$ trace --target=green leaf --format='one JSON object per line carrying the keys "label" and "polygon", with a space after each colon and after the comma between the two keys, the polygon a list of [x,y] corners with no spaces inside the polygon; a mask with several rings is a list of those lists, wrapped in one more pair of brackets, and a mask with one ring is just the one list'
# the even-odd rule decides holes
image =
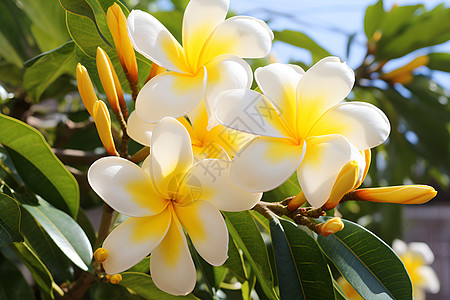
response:
{"label": "green leaf", "polygon": [[278,299],[278,298],[274,291],[273,286],[272,270],[270,265],[269,258],[266,246],[255,221],[248,211],[242,212],[223,212],[229,232],[239,249],[243,251],[244,256],[249,263],[255,274],[264,292],[269,299]]}
{"label": "green leaf", "polygon": [[119,285],[115,285],[108,283],[104,283],[98,282],[92,286],[89,290],[91,294],[91,299],[100,300],[142,300],[145,298],[133,294],[129,291],[123,286]]}
{"label": "green leaf", "polygon": [[382,23],[384,18],[386,14],[383,7],[383,2],[384,1],[380,0],[373,5],[369,5],[366,10],[364,21],[364,29],[366,36],[368,40],[371,40],[376,30],[380,28],[380,24]]}
{"label": "green leaf", "polygon": [[0,114],[0,142],[7,150],[16,168],[22,179],[32,190],[54,206],[68,213],[73,217],[76,217],[79,205],[79,193],[78,184],[74,177],[64,166],[53,153],[42,135],[37,130],[26,124],[13,118]]}
{"label": "green leaf", "polygon": [[14,251],[19,257],[30,272],[33,278],[41,291],[41,296],[43,296],[47,299],[54,299],[53,292],[52,294],[53,279],[50,273],[46,267],[29,246],[25,243],[16,243],[11,246]]}
{"label": "green leaf", "polygon": [[170,300],[181,299],[198,299],[191,294],[184,296],[174,296],[166,293],[157,288],[149,275],[141,273],[129,272],[124,272],[126,273],[121,273],[122,277],[120,284],[130,289],[139,295],[146,299]]}
{"label": "green leaf", "polygon": [[149,256],[145,258],[140,262],[134,266],[127,270],[127,272],[142,273],[149,273],[150,271],[150,256]]}
{"label": "green leaf", "polygon": [[429,59],[430,59],[428,64],[427,65],[430,69],[443,71],[446,72],[450,72],[450,53],[432,53],[428,55]]}
{"label": "green leaf", "polygon": [[4,300],[13,299],[11,300],[20,299],[35,299],[32,291],[30,287],[23,276],[21,272],[14,264],[0,254],[0,299]]}
{"label": "green leaf", "polygon": [[232,237],[229,237],[228,252],[228,259],[225,261],[224,266],[230,270],[238,279],[241,283],[247,280],[247,275],[242,255],[237,248],[236,244]]}
{"label": "green leaf", "polygon": [[274,31],[275,39],[276,40],[290,44],[294,46],[302,48],[307,50],[311,52],[313,63],[314,63],[323,58],[331,55],[330,53],[305,34],[297,31],[289,30],[284,30],[282,31]]}
{"label": "green leaf", "polygon": [[332,279],[328,266],[322,253],[314,238],[302,228],[287,220],[274,218],[270,222],[271,233],[277,270],[281,299],[333,299],[334,293]]}
{"label": "green leaf", "polygon": [[326,256],[333,262],[340,272],[355,289],[365,299],[412,299],[412,288],[410,279],[402,262],[391,248],[380,239],[372,233],[359,225],[346,220],[342,220],[345,225],[344,229],[336,233],[326,237],[318,235],[318,242]]}
{"label": "green leaf", "polygon": [[263,201],[272,202],[278,202],[283,200],[288,197],[295,196],[301,191],[300,185],[299,185],[297,177],[297,173],[295,172],[288,180],[278,187],[270,191],[264,193],[263,196]]}
{"label": "green leaf", "polygon": [[71,41],[43,55],[30,67],[26,69],[24,76],[24,86],[27,91],[29,96],[36,102],[39,101],[42,94],[50,84],[54,82],[57,78],[63,74],[74,74],[76,66],[75,48],[75,44]]}
{"label": "green leaf", "polygon": [[0,248],[13,242],[21,242],[24,240],[20,232],[21,212],[19,205],[14,199],[5,194],[0,193]]}
{"label": "green leaf", "polygon": [[87,270],[92,258],[92,249],[89,240],[84,232],[78,224],[71,218],[63,212],[48,205],[39,205],[35,206],[23,204],[24,206],[33,216],[46,231],[55,243],[70,260],[81,269]]}

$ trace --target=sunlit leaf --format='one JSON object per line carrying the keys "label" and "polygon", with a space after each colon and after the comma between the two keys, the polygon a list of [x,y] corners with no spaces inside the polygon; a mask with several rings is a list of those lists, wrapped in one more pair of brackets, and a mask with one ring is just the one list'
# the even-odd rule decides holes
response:
{"label": "sunlit leaf", "polygon": [[428,64],[427,65],[430,69],[443,71],[446,72],[450,72],[450,53],[432,53],[428,55],[429,59],[430,59]]}
{"label": "sunlit leaf", "polygon": [[380,28],[380,26],[383,21],[386,14],[383,7],[383,2],[384,1],[380,0],[374,4],[367,7],[364,20],[364,29],[366,36],[368,40],[371,40],[376,30]]}
{"label": "sunlit leaf", "polygon": [[21,234],[20,224],[21,220],[21,210],[17,202],[12,198],[5,194],[0,193],[0,248],[13,242],[22,242],[23,238]]}

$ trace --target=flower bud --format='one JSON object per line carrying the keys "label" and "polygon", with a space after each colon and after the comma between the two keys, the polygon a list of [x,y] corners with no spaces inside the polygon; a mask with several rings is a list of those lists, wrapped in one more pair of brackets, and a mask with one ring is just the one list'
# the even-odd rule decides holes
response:
{"label": "flower bud", "polygon": [[395,83],[408,84],[413,80],[412,71],[421,66],[427,65],[429,61],[429,57],[426,55],[417,57],[412,61],[406,65],[390,72],[380,76],[381,79]]}
{"label": "flower bud", "polygon": [[88,72],[85,67],[78,63],[76,70],[76,74],[78,89],[83,102],[90,115],[93,116],[93,106],[98,100],[93,86],[90,78]]}
{"label": "flower bud", "polygon": [[376,202],[394,203],[403,204],[421,204],[427,202],[436,196],[437,193],[433,187],[425,185],[404,185],[402,186],[395,186],[387,187],[371,188],[355,190],[353,195],[356,201],[357,200]]}
{"label": "flower bud", "polygon": [[115,275],[111,275],[109,278],[110,283],[113,284],[118,284],[122,279],[122,278],[121,274],[113,274]]}
{"label": "flower bud", "polygon": [[335,217],[326,221],[325,223],[319,224],[320,234],[323,236],[327,236],[331,234],[333,234],[343,229],[344,228],[344,224],[341,219],[340,217]]}
{"label": "flower bud", "polygon": [[326,211],[332,209],[337,206],[345,194],[349,192],[354,188],[358,181],[359,167],[356,161],[351,161],[344,165],[344,166],[339,173],[334,184],[328,200],[323,207]]}
{"label": "flower bud", "polygon": [[113,111],[117,116],[120,112],[119,99],[118,94],[118,90],[122,95],[123,99],[123,93],[121,88],[120,83],[109,59],[105,51],[98,46],[97,51],[96,62],[99,75],[101,82]]}
{"label": "flower bud", "polygon": [[302,191],[294,197],[289,203],[288,206],[288,210],[293,211],[297,210],[297,209],[305,203],[306,203],[307,200],[303,192]]}
{"label": "flower bud", "polygon": [[136,58],[135,54],[134,49],[129,38],[127,30],[127,23],[126,18],[123,12],[118,4],[114,3],[113,5],[108,8],[107,15],[107,23],[110,31],[113,37],[114,42],[118,56],[123,68],[125,69],[131,82],[138,83],[138,74]]}
{"label": "flower bud", "polygon": [[98,248],[94,253],[93,255],[95,260],[99,263],[101,263],[103,262],[107,259],[109,255],[109,251],[106,249],[102,248]]}
{"label": "flower bud", "polygon": [[161,73],[165,72],[165,69],[157,64],[158,63],[153,62],[151,68],[150,73],[146,81],[147,82],[154,77]]}
{"label": "flower bud", "polygon": [[117,151],[116,151],[112,135],[111,128],[111,122],[108,110],[104,102],[99,100],[95,103],[94,108],[94,118],[97,129],[98,132],[103,145],[107,152],[111,155],[117,155]]}

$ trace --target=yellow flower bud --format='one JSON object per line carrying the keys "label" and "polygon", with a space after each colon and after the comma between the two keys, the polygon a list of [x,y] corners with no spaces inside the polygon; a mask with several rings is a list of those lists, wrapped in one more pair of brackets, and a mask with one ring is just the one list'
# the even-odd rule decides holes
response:
{"label": "yellow flower bud", "polygon": [[421,204],[427,202],[436,196],[437,193],[433,187],[425,185],[404,185],[402,186],[397,186],[374,188],[360,189],[354,191],[354,196],[355,200],[369,201],[374,202],[396,203],[403,204]]}
{"label": "yellow flower bud", "polygon": [[99,75],[101,81],[107,97],[112,108],[115,114],[119,114],[120,110],[118,95],[116,85],[117,83],[121,93],[123,92],[120,86],[120,82],[118,81],[117,76],[107,55],[105,51],[98,46],[97,51],[96,62]]}
{"label": "yellow flower bud", "polygon": [[381,79],[395,83],[408,84],[413,80],[412,71],[421,66],[427,65],[429,61],[429,57],[426,55],[417,57],[412,61],[406,65],[390,72],[380,76]]}
{"label": "yellow flower bud", "polygon": [[111,155],[117,155],[112,135],[111,128],[111,122],[108,110],[104,102],[99,100],[95,103],[93,111],[94,111],[94,118],[97,129],[98,132],[103,145],[107,152]]}
{"label": "yellow flower bud", "polygon": [[334,184],[328,200],[323,206],[325,210],[329,210],[337,206],[344,195],[353,189],[357,183],[359,171],[359,167],[356,161],[350,161],[341,169]]}
{"label": "yellow flower bud", "polygon": [[344,224],[341,219],[340,217],[334,217],[319,225],[320,230],[320,234],[324,236],[329,236],[327,235],[333,234],[343,229],[344,228]]}
{"label": "yellow flower bud", "polygon": [[113,37],[114,42],[118,56],[123,68],[125,69],[131,82],[138,83],[138,75],[137,64],[134,49],[129,38],[127,30],[127,25],[126,18],[123,12],[118,4],[114,3],[113,5],[108,8],[107,15],[107,23],[110,31]]}
{"label": "yellow flower bud", "polygon": [[298,194],[290,201],[288,205],[288,209],[291,211],[295,211],[296,210],[305,203],[306,203],[307,200],[303,192],[302,191]]}
{"label": "yellow flower bud", "polygon": [[149,76],[148,77],[146,81],[147,82],[154,77],[159,74],[165,72],[165,69],[158,65],[157,63],[153,62],[152,65]]}
{"label": "yellow flower bud", "polygon": [[99,263],[101,263],[103,262],[107,259],[109,255],[109,251],[106,249],[102,248],[98,248],[94,253],[93,255],[95,260]]}
{"label": "yellow flower bud", "polygon": [[111,275],[109,278],[110,283],[113,284],[118,284],[122,279],[122,278],[121,274],[113,274],[115,275]]}
{"label": "yellow flower bud", "polygon": [[88,73],[87,69],[79,63],[78,64],[76,70],[76,74],[78,89],[83,102],[90,115],[93,116],[93,107],[97,100],[98,100],[95,91]]}

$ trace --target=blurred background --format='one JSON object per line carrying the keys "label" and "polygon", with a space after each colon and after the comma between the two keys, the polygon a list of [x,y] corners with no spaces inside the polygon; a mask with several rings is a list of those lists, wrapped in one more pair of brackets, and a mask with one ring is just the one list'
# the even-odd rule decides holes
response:
{"label": "blurred background", "polygon": [[[450,299],[450,221],[450,196],[449,192],[450,178],[450,14],[449,1],[368,1],[346,0],[337,2],[330,0],[313,1],[263,0],[257,1],[231,0],[231,14],[248,15],[266,20],[275,34],[273,50],[269,58],[249,61],[254,69],[272,62],[295,63],[306,69],[323,57],[330,55],[338,56],[356,72],[356,84],[348,100],[360,100],[372,103],[384,111],[392,124],[391,137],[382,145],[372,150],[371,169],[363,185],[372,187],[415,183],[432,185],[438,192],[438,196],[426,205],[406,206],[386,204],[348,202],[338,207],[338,212],[346,218],[357,222],[371,230],[389,244],[397,237],[407,242],[418,241],[428,243],[435,255],[433,266],[440,278],[441,290],[439,294],[428,295],[428,299]],[[30,124],[43,133],[55,152],[79,181],[81,192],[81,206],[94,220],[93,229],[98,227],[96,213],[100,202],[87,185],[85,173],[91,163],[105,154],[94,125],[83,105],[76,88],[75,69],[76,62],[82,62],[97,81],[95,65],[86,45],[78,45],[75,27],[66,28],[65,0],[1,0],[0,8],[0,111]],[[182,16],[187,0],[123,0],[129,9],[136,8],[152,12],[180,41]],[[298,193],[300,187],[290,181],[274,191],[266,194],[264,200],[277,201]],[[150,68],[140,62],[140,78],[145,81]],[[139,151],[139,145],[133,144],[132,151]]]}

